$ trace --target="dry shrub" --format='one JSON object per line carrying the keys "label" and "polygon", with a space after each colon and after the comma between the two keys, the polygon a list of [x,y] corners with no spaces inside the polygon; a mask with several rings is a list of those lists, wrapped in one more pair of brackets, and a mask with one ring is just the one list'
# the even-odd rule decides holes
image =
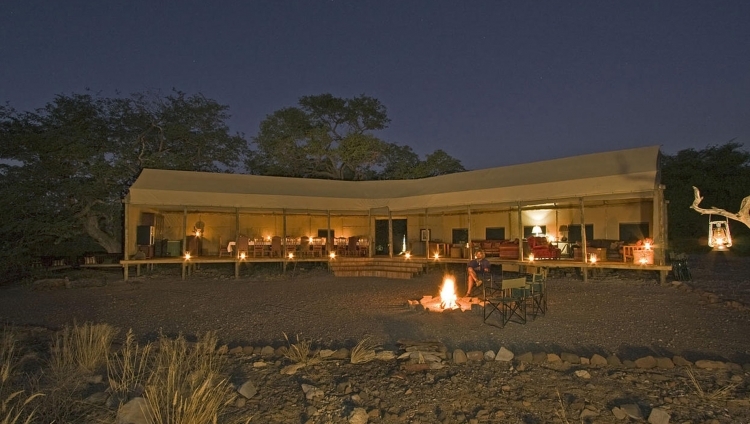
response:
{"label": "dry shrub", "polygon": [[297,343],[291,343],[286,333],[283,333],[288,345],[287,349],[284,353],[285,357],[296,363],[308,364],[316,360],[316,357],[310,355],[311,351],[311,346],[312,344],[310,340],[300,340],[299,335],[296,336]]}
{"label": "dry shrub", "polygon": [[687,367],[686,370],[691,382],[696,390],[697,393],[701,399],[719,401],[717,400],[725,401],[731,398],[731,394],[738,385],[739,384],[730,384],[726,386],[717,389],[709,393],[705,392],[698,381],[691,367]]}
{"label": "dry shrub", "polygon": [[373,342],[369,336],[361,340],[351,351],[351,356],[350,361],[354,364],[366,363],[372,361],[376,356],[375,350],[379,345]]}
{"label": "dry shrub", "polygon": [[[14,333],[9,327],[4,327],[3,330],[2,335],[0,335],[0,389],[4,388],[6,383],[13,376],[17,363],[15,348],[16,338]],[[0,395],[5,394],[0,390]]]}
{"label": "dry shrub", "polygon": [[120,352],[110,355],[107,364],[109,386],[111,392],[121,396],[124,400],[128,395],[141,391],[148,376],[149,359],[151,354],[151,344],[147,344],[142,347],[136,342],[132,330],[129,330],[126,335],[125,341]]}
{"label": "dry shrub", "polygon": [[81,326],[75,324],[71,327],[67,326],[56,334],[51,345],[51,354],[49,363],[52,373],[60,378],[80,371],[85,372],[93,372],[107,360],[112,340],[117,333],[115,328],[107,324],[99,324],[85,323]]}
{"label": "dry shrub", "polygon": [[234,400],[232,388],[227,379],[221,377],[225,359],[216,352],[217,339],[215,333],[209,331],[191,347],[182,336],[172,340],[162,335],[158,342],[158,350],[155,354],[153,367],[145,388],[144,397],[148,405],[150,421],[155,424],[201,423],[215,423],[225,407]]}
{"label": "dry shrub", "polygon": [[11,381],[17,377],[16,372],[19,362],[15,349],[16,337],[15,333],[8,327],[4,327],[0,339],[0,424],[13,424],[22,423],[27,424],[32,422],[34,415],[34,411],[26,411],[30,402],[42,394],[37,393],[30,396],[26,396],[23,390],[10,392],[9,387]]}
{"label": "dry shrub", "polygon": [[38,393],[30,396],[24,396],[24,391],[22,390],[9,394],[6,398],[0,402],[0,424],[16,424],[21,423],[28,424],[34,421],[34,411],[25,411],[30,402],[42,395]]}

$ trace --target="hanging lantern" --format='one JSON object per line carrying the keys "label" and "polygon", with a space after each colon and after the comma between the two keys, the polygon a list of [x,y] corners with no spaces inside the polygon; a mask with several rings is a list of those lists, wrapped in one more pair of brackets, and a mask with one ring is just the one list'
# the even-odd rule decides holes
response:
{"label": "hanging lantern", "polygon": [[714,250],[725,250],[732,246],[732,241],[729,228],[728,218],[724,218],[723,220],[712,220],[710,215],[708,244]]}
{"label": "hanging lantern", "polygon": [[194,232],[196,236],[196,237],[200,237],[203,235],[205,227],[205,223],[200,219],[200,214],[199,216],[199,220],[195,223],[194,228]]}

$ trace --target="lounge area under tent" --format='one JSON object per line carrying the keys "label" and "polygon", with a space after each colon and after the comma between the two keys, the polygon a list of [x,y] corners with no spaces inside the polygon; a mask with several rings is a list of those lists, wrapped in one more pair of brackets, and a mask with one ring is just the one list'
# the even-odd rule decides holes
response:
{"label": "lounge area under tent", "polygon": [[183,277],[188,264],[219,262],[234,263],[236,276],[240,263],[306,261],[331,262],[347,259],[363,261],[376,258],[427,264],[437,261],[466,262],[477,248],[485,250],[490,262],[523,264],[533,260],[552,267],[649,269],[665,273],[666,213],[659,171],[659,146],[650,146],[409,180],[357,181],[321,180],[236,174],[144,169],[125,196],[124,266],[127,279],[128,267],[164,263],[183,263]]}

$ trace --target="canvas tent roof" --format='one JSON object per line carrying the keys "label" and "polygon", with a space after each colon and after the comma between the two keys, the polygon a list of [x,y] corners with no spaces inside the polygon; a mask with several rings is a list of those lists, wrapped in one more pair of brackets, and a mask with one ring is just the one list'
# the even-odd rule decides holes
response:
{"label": "canvas tent roof", "polygon": [[585,155],[524,164],[472,171],[414,180],[348,181],[292,178],[236,174],[144,169],[130,189],[126,203],[164,208],[187,207],[258,209],[295,209],[345,211],[364,211],[385,208],[395,211],[422,210],[429,208],[462,207],[487,204],[547,202],[595,196],[649,197],[658,184],[658,146],[646,147]]}

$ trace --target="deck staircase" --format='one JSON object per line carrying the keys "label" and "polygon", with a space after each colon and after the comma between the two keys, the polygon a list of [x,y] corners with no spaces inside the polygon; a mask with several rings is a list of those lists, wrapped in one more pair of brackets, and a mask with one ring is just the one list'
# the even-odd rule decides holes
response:
{"label": "deck staircase", "polygon": [[422,263],[406,260],[402,257],[396,258],[355,258],[337,257],[335,260],[330,262],[330,268],[336,277],[373,277],[403,279],[409,279],[426,271],[426,265]]}

